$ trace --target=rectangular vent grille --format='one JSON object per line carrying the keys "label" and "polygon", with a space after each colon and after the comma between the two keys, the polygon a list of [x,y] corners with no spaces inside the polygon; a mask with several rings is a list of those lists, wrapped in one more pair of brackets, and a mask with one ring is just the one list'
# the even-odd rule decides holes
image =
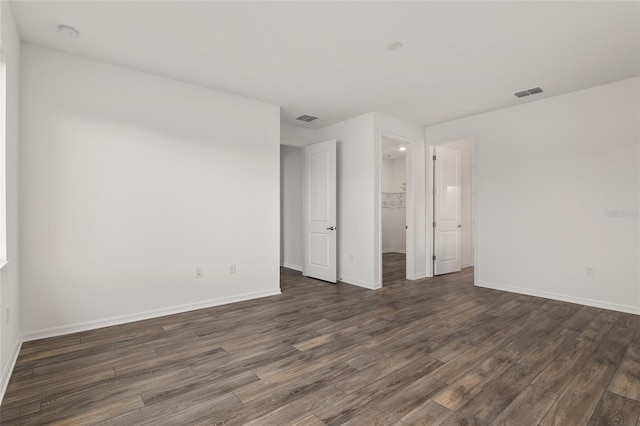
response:
{"label": "rectangular vent grille", "polygon": [[319,117],[310,115],[304,114],[300,116],[295,119],[300,120],[306,122],[310,122],[315,120]]}
{"label": "rectangular vent grille", "polygon": [[536,94],[541,93],[543,92],[542,88],[538,87],[537,87],[526,90],[513,93],[516,97],[521,98],[527,96]]}

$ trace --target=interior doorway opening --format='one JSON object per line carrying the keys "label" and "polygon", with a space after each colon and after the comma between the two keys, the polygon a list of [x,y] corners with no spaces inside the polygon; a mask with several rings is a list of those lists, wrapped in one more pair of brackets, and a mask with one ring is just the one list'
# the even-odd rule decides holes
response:
{"label": "interior doorway opening", "polygon": [[409,215],[411,200],[410,182],[408,182],[408,176],[411,147],[410,141],[388,136],[382,134],[380,150],[381,154],[380,171],[380,236],[382,279],[383,284],[410,278],[410,262],[411,254],[410,233],[414,230],[409,230]]}

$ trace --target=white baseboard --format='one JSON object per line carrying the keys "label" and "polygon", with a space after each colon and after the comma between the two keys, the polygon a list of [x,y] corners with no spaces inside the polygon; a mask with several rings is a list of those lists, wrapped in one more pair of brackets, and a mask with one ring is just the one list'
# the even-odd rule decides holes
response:
{"label": "white baseboard", "polygon": [[302,272],[303,269],[302,266],[295,265],[287,263],[283,263],[281,266],[285,268],[286,268]]}
{"label": "white baseboard", "polygon": [[634,314],[640,314],[640,308],[632,306],[612,303],[560,294],[551,292],[522,288],[511,287],[479,280],[475,286],[515,293],[539,297],[566,302],[584,305],[599,308]]}
{"label": "white baseboard", "polygon": [[12,351],[10,359],[2,373],[0,385],[0,404],[3,399],[18,357],[23,341],[23,340],[19,335]]}
{"label": "white baseboard", "polygon": [[125,315],[55,327],[23,333],[22,341],[29,341],[100,328],[148,319],[206,308],[265,297],[281,294],[280,289],[275,289],[258,292],[247,293],[224,298],[213,299],[205,301],[159,309],[133,314]]}
{"label": "white baseboard", "polygon": [[420,279],[425,278],[427,277],[426,272],[425,273],[417,274],[412,278],[410,279],[412,280],[416,280]]}
{"label": "white baseboard", "polygon": [[340,277],[338,280],[341,282],[352,285],[372,290],[380,289],[383,286],[380,284],[370,283],[364,282],[346,277]]}
{"label": "white baseboard", "polygon": [[406,250],[404,249],[397,249],[391,248],[389,249],[384,249],[383,248],[382,253],[397,253],[406,254]]}

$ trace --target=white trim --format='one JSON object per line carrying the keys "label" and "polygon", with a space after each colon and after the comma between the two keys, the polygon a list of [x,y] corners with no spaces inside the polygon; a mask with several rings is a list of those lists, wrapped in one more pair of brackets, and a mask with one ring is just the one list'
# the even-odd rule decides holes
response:
{"label": "white trim", "polygon": [[474,154],[472,164],[472,221],[473,257],[474,277],[474,285],[477,285],[479,281],[479,248],[480,246],[478,237],[480,228],[478,219],[479,203],[480,196],[478,175],[479,153],[480,149],[479,142],[479,134],[476,133],[472,135],[474,142]]}
{"label": "white trim", "polygon": [[6,54],[0,39],[0,91],[3,95],[0,101],[0,127],[2,131],[0,135],[0,257],[3,261],[7,261],[7,243],[8,239],[7,234],[7,206],[6,202],[7,190],[7,175],[6,154],[7,132],[7,105],[8,101],[7,86],[7,69]]}
{"label": "white trim", "polygon": [[427,276],[426,272],[424,273],[418,274],[414,276],[413,280],[417,280],[419,279],[426,278]]}
{"label": "white trim", "polygon": [[291,147],[302,148],[307,145],[311,143],[312,142],[301,142],[285,139],[281,139],[280,141],[280,145],[289,146]]}
{"label": "white trim", "polygon": [[475,285],[481,287],[521,294],[572,303],[610,310],[633,314],[640,314],[640,307],[637,307],[612,303],[566,295],[550,292],[531,289],[511,287],[479,280]]}
{"label": "white trim", "polygon": [[338,277],[338,281],[348,284],[353,285],[371,290],[376,290],[382,288],[382,284],[373,284],[349,278],[342,277]]}
{"label": "white trim", "polygon": [[5,266],[9,264],[9,260],[0,260],[0,270],[4,268]]}
{"label": "white trim", "polygon": [[425,205],[427,218],[426,229],[426,276],[430,278],[433,277],[433,262],[432,258],[433,254],[433,247],[434,229],[432,225],[433,223],[433,205],[434,201],[433,192],[433,160],[432,160],[435,150],[435,146],[427,143],[426,126],[425,129],[425,152],[427,156],[425,159],[426,201]]}
{"label": "white trim", "polygon": [[4,397],[9,382],[13,371],[15,367],[17,360],[23,341],[23,339],[19,336],[16,340],[10,359],[5,369],[2,374],[0,385],[0,404]]}
{"label": "white trim", "polygon": [[295,265],[287,263],[283,263],[281,266],[285,268],[295,270],[300,272],[304,271],[303,270],[302,266]]}
{"label": "white trim", "polygon": [[399,249],[391,248],[389,249],[384,249],[383,248],[382,253],[395,253],[406,254],[406,250],[402,249]]}
{"label": "white trim", "polygon": [[141,313],[131,314],[72,324],[28,332],[22,335],[23,341],[29,341],[52,337],[95,329],[132,322],[144,320],[211,307],[249,300],[281,294],[280,288],[272,290],[268,290],[237,295],[224,298],[213,299],[195,303],[187,304],[147,311]]}

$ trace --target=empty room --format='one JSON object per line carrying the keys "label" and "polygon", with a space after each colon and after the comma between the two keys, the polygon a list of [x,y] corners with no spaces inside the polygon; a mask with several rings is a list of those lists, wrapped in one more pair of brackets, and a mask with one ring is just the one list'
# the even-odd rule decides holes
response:
{"label": "empty room", "polygon": [[640,1],[497,2],[471,1],[0,1],[0,424],[5,425],[584,425],[640,425]]}

